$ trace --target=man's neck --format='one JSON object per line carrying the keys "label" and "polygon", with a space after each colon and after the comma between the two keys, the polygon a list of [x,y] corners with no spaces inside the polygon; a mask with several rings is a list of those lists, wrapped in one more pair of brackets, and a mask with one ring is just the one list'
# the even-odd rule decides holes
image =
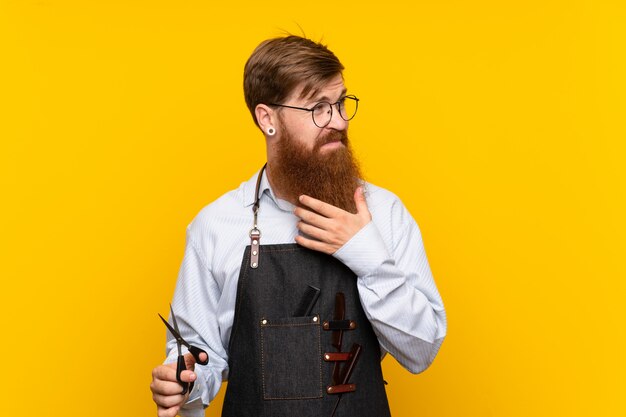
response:
{"label": "man's neck", "polygon": [[265,173],[271,189],[274,195],[278,199],[284,200],[294,205],[298,205],[295,197],[291,198],[281,191],[275,184],[272,180],[271,173],[271,167],[269,161],[266,167]]}

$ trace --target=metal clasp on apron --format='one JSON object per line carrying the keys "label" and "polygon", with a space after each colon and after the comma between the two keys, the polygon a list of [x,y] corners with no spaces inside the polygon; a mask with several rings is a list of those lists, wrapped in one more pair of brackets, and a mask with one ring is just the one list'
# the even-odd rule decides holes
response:
{"label": "metal clasp on apron", "polygon": [[252,208],[254,217],[253,223],[253,227],[250,231],[249,234],[251,241],[251,254],[250,267],[255,269],[258,268],[259,262],[260,243],[261,233],[257,226],[257,221],[258,213],[260,205],[260,198],[259,194],[261,179],[266,166],[265,164],[258,174],[255,190],[255,200]]}
{"label": "metal clasp on apron", "polygon": [[251,239],[251,258],[250,264],[251,268],[257,268],[259,263],[259,250],[260,244],[261,232],[256,226],[250,230],[249,234]]}

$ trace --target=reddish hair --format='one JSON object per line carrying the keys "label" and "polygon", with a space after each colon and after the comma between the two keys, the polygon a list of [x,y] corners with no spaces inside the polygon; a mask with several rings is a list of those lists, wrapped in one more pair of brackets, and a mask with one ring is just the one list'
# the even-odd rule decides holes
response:
{"label": "reddish hair", "polygon": [[302,86],[301,97],[307,97],[315,95],[323,85],[335,76],[342,73],[344,67],[335,55],[326,46],[303,37],[292,35],[285,37],[270,39],[263,42],[256,48],[246,63],[244,70],[244,94],[247,105],[258,127],[254,108],[259,104],[282,103],[298,87]]}

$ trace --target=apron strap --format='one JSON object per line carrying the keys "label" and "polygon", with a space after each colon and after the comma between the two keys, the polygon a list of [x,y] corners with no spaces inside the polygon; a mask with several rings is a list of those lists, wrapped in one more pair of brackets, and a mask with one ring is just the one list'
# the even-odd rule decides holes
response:
{"label": "apron strap", "polygon": [[251,241],[251,253],[250,268],[257,268],[259,264],[260,240],[261,236],[261,232],[257,225],[257,218],[260,205],[259,206],[260,197],[259,193],[262,176],[266,167],[267,163],[262,167],[259,173],[257,179],[255,190],[255,201],[253,205],[253,214],[254,216],[253,227],[250,231],[249,234]]}

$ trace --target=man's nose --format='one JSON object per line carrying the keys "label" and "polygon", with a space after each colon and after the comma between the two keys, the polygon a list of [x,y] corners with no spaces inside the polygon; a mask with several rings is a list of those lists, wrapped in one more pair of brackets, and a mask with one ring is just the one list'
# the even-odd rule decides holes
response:
{"label": "man's nose", "polygon": [[343,119],[339,113],[338,109],[334,108],[331,115],[331,119],[329,123],[326,127],[340,131],[347,129],[348,125],[348,122]]}

